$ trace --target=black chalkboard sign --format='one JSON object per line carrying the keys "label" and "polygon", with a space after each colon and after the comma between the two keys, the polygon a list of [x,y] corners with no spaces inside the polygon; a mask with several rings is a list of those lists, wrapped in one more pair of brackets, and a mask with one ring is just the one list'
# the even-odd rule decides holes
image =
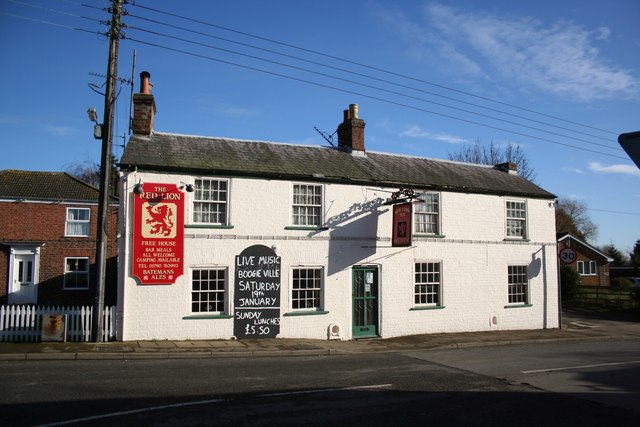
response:
{"label": "black chalkboard sign", "polygon": [[254,245],[243,250],[240,255],[236,256],[235,268],[234,317],[234,334],[237,339],[262,338],[275,338],[280,331],[280,291],[281,281],[280,274],[281,268],[280,257],[269,247],[262,245]]}

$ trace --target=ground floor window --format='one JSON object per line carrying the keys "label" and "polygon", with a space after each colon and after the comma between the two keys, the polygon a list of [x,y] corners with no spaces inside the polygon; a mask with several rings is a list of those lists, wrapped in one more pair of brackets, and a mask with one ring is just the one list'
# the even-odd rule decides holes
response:
{"label": "ground floor window", "polygon": [[509,303],[513,303],[528,304],[528,274],[526,265],[517,265],[513,266],[508,266],[508,299]]}
{"label": "ground floor window", "polygon": [[292,309],[317,310],[322,310],[322,295],[323,271],[321,267],[305,268],[297,267],[292,270]]}
{"label": "ground floor window", "polygon": [[192,312],[197,313],[224,313],[225,311],[227,288],[227,278],[226,269],[222,268],[214,269],[196,269],[192,270],[192,291],[191,295],[192,307]]}
{"label": "ground floor window", "polygon": [[415,305],[430,305],[437,306],[441,304],[441,262],[415,262],[414,300]]}
{"label": "ground floor window", "polygon": [[64,283],[64,289],[89,289],[89,258],[82,257],[77,258],[73,257],[65,258]]}
{"label": "ground floor window", "polygon": [[596,262],[594,261],[578,261],[577,264],[577,270],[580,275],[596,275]]}

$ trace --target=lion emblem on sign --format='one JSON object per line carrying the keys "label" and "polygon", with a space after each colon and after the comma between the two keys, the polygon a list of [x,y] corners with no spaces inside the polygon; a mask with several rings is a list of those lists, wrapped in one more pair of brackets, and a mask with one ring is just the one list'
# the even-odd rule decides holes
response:
{"label": "lion emblem on sign", "polygon": [[145,203],[145,212],[143,214],[144,219],[143,232],[143,237],[166,237],[168,238],[175,237],[174,220],[174,210],[167,204],[161,204],[154,206]]}

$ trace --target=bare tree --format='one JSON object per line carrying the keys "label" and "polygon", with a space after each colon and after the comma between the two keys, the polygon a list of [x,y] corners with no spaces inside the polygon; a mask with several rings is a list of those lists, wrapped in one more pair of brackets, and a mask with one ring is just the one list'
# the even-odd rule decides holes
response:
{"label": "bare tree", "polygon": [[534,169],[530,164],[524,152],[519,145],[509,142],[503,147],[496,145],[493,141],[488,145],[481,145],[479,141],[472,145],[466,143],[457,153],[448,153],[449,159],[462,162],[479,164],[492,165],[508,162],[515,163],[517,166],[519,175],[528,180],[535,183],[536,174]]}
{"label": "bare tree", "polygon": [[86,159],[84,162],[80,163],[70,164],[65,166],[65,172],[66,172],[82,181],[83,181],[97,188],[99,187],[100,183],[100,164],[90,159]]}
{"label": "bare tree", "polygon": [[559,199],[556,208],[556,229],[557,233],[571,233],[582,240],[587,241],[593,240],[597,237],[598,231],[597,226],[589,217],[587,211],[587,207],[584,203],[574,199]]}

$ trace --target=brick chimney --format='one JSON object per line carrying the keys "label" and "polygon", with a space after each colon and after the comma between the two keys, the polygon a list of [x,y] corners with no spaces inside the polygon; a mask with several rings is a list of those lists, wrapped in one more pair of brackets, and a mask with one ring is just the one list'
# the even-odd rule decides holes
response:
{"label": "brick chimney", "polygon": [[337,133],[338,135],[339,148],[354,155],[365,155],[364,130],[366,122],[358,117],[358,104],[350,104],[348,110],[344,110],[344,116],[343,121],[338,127]]}
{"label": "brick chimney", "polygon": [[156,107],[153,95],[151,93],[152,84],[150,82],[150,73],[145,71],[140,73],[140,93],[135,93],[133,96],[133,103],[134,109],[131,127],[133,133],[141,135],[149,135],[153,132],[154,122],[154,118],[156,111]]}
{"label": "brick chimney", "polygon": [[518,175],[517,168],[517,164],[516,164],[512,162],[504,162],[506,163],[495,164],[494,168],[506,173]]}

